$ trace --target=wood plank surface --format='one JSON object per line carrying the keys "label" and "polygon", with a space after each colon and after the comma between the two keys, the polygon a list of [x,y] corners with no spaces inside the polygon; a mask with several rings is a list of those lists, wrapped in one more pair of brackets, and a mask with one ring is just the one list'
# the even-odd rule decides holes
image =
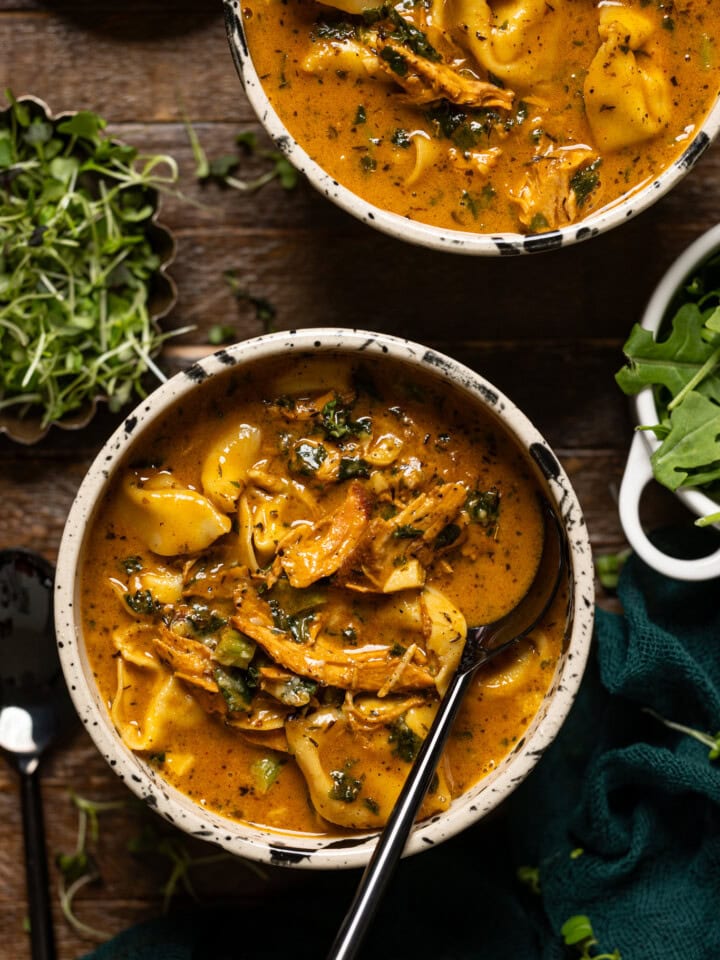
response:
{"label": "wood plank surface", "polygon": [[[252,195],[198,184],[183,116],[189,118],[209,155],[229,153],[239,132],[253,129],[264,149],[270,149],[242,92],[226,43],[220,2],[203,0],[0,0],[0,88],[44,98],[56,112],[87,107],[107,117],[110,132],[148,152],[172,154],[181,168],[177,195],[163,198],[162,219],[177,237],[177,255],[170,272],[178,285],[179,303],[165,322],[167,328],[195,327],[165,349],[159,364],[170,375],[211,349],[207,333],[214,323],[232,324],[239,340],[266,330],[249,299],[238,303],[223,275],[230,270],[250,296],[264,298],[275,307],[274,328],[343,326],[377,330],[424,342],[466,363],[510,395],[548,438],[569,472],[584,507],[594,548],[603,553],[625,546],[616,511],[617,492],[632,431],[631,411],[613,382],[624,340],[664,270],[689,242],[720,219],[720,151],[714,146],[676,190],[621,228],[573,248],[528,258],[486,259],[431,252],[375,233],[339,210],[304,183],[286,192],[275,182]],[[139,809],[80,729],[47,761],[43,781],[49,852],[71,852],[75,842],[78,815],[68,792],[125,805],[103,816],[97,858],[102,880],[79,896],[77,910],[86,923],[114,933],[162,911],[161,889],[172,865],[161,857],[134,857],[127,845],[149,825],[179,840],[148,811]],[[37,445],[25,448],[0,436],[0,547],[23,546],[55,559],[66,515],[86,469],[120,419],[103,408],[89,426],[76,434],[55,429]],[[19,804],[15,775],[3,764],[0,777],[0,957],[29,959]],[[193,875],[203,896],[249,902],[303,886],[320,892],[336,879],[272,869],[261,879],[238,862],[227,861]],[[63,920],[55,896],[55,922],[59,960],[79,957],[93,945]],[[655,490],[648,497],[647,516],[651,525],[681,514],[674,499]],[[250,178],[267,167],[266,159],[243,158],[242,175]],[[195,857],[215,853],[199,841],[183,841]],[[51,868],[53,887],[57,894],[57,870]]]}

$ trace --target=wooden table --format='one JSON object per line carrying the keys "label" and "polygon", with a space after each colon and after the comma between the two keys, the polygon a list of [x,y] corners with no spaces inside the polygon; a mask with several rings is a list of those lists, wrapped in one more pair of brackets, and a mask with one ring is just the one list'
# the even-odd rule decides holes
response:
{"label": "wooden table", "polygon": [[[183,172],[181,189],[195,204],[172,199],[163,202],[163,219],[176,234],[179,249],[173,270],[180,302],[167,322],[171,328],[195,323],[196,329],[166,348],[161,364],[170,373],[208,350],[207,331],[215,323],[234,325],[239,340],[264,331],[251,302],[237,303],[222,276],[232,269],[251,296],[266,298],[276,309],[276,329],[324,325],[371,328],[429,343],[477,369],[523,408],[557,451],[577,488],[596,552],[611,552],[624,545],[615,500],[632,429],[628,409],[612,378],[621,361],[621,345],[660,275],[689,242],[720,219],[720,151],[712,148],[677,190],[615,232],[566,250],[527,258],[474,259],[421,250],[370,231],[320,197],[305,182],[289,193],[275,183],[252,195],[197,187],[182,112],[188,115],[210,155],[231,152],[237,132],[259,128],[236,77],[226,42],[219,2],[187,0],[0,0],[0,88],[41,96],[56,112],[86,107],[107,117],[111,132],[149,151],[173,153]],[[37,446],[23,448],[0,436],[0,547],[23,546],[55,559],[66,515],[83,474],[118,419],[103,411],[88,428],[74,434],[54,430]],[[103,882],[83,891],[77,911],[87,923],[113,933],[161,911],[160,887],[169,874],[169,861],[160,856],[133,859],[126,846],[149,818],[128,807],[104,815],[97,858]],[[73,850],[77,816],[68,790],[98,800],[130,800],[130,795],[105,764],[86,735],[79,731],[47,761],[43,787],[50,855]],[[3,764],[0,773],[0,954],[12,960],[28,958],[19,806],[16,777]],[[252,898],[298,883],[298,874],[279,870],[262,882],[238,864],[222,864],[214,872],[197,869],[193,878],[212,893]],[[93,945],[72,931],[56,907],[56,931],[60,960],[79,956]],[[671,508],[670,500],[660,496],[651,504],[657,518]],[[187,847],[198,857],[214,852],[191,844]],[[323,884],[322,878],[303,874],[303,883]]]}

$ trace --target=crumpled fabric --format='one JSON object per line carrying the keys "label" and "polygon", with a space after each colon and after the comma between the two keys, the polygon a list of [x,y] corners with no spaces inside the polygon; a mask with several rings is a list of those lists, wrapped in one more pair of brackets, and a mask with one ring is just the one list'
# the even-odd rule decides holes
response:
{"label": "crumpled fabric", "polygon": [[[619,951],[623,960],[708,960],[720,955],[720,761],[710,761],[707,746],[669,728],[646,710],[703,732],[720,731],[720,580],[686,583],[664,578],[633,556],[624,567],[617,590],[624,616],[597,610],[594,647],[578,698],[561,732],[531,775],[494,815],[444,844],[401,863],[360,956],[364,960],[562,960],[579,956],[578,949],[564,946],[560,930],[565,920],[580,913],[590,918],[598,943],[593,953]],[[247,904],[235,903],[170,916],[130,929],[88,955],[84,960],[270,960],[289,957],[323,960],[359,879],[356,872],[307,872],[299,890]],[[679,555],[692,556],[708,550],[709,531],[686,531],[681,538],[670,536],[661,545]],[[517,878],[521,866],[538,867],[541,893],[537,894]]]}

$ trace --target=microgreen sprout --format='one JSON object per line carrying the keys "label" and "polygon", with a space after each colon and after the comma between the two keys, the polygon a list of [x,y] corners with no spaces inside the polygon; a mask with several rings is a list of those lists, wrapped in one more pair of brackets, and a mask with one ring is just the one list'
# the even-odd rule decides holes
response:
{"label": "microgreen sprout", "polygon": [[620,574],[625,562],[630,554],[630,550],[626,549],[612,554],[602,554],[595,557],[595,568],[596,574],[600,583],[605,590],[612,591],[616,590],[618,585]]}
{"label": "microgreen sprout", "polygon": [[693,738],[701,743],[709,749],[708,758],[713,761],[720,758],[720,730],[714,735],[694,729],[680,723],[668,720],[650,708],[643,708],[644,712],[650,715],[670,729],[684,734]]}
{"label": "microgreen sprout", "polygon": [[[141,815],[148,809],[136,800],[94,801],[70,791],[70,797],[78,812],[77,844],[71,854],[59,853],[55,859],[60,874],[59,887],[60,903],[63,914],[74,930],[84,938],[100,941],[108,939],[110,934],[86,923],[77,916],[74,902],[77,895],[85,886],[100,881],[102,877],[97,855],[100,836],[100,818],[107,813],[129,810]],[[164,912],[168,910],[173,898],[181,889],[194,899],[198,898],[191,879],[191,871],[222,862],[240,864],[263,880],[267,880],[267,873],[253,862],[244,860],[225,852],[218,852],[197,856],[191,855],[178,831],[160,833],[149,822],[141,823],[139,831],[128,843],[128,852],[143,857],[155,856],[169,861],[170,873],[161,888]],[[157,763],[160,757],[165,755],[154,755]]]}
{"label": "microgreen sprout", "polygon": [[598,943],[593,931],[590,919],[584,915],[576,915],[569,918],[562,926],[561,933],[565,944],[576,948],[579,953],[579,960],[622,960],[620,951],[616,949],[611,953],[598,953],[592,952]]}
{"label": "microgreen sprout", "polygon": [[164,340],[178,332],[160,334],[150,315],[149,298],[152,279],[162,265],[148,234],[160,190],[168,190],[178,177],[175,159],[166,155],[143,156],[134,148],[101,135],[106,121],[87,111],[50,121],[34,105],[18,100],[8,91],[9,108],[0,115],[0,410],[9,409],[19,415],[41,413],[43,427],[84,407],[96,397],[106,397],[113,412],[123,407],[134,393],[144,397],[143,376],[149,370],[161,381],[166,379],[153,360]]}
{"label": "microgreen sprout", "polygon": [[78,812],[78,826],[75,850],[69,854],[59,853],[56,857],[56,864],[60,873],[59,886],[59,894],[61,910],[68,922],[77,933],[86,938],[101,941],[107,939],[111,934],[95,928],[80,920],[74,910],[74,898],[87,885],[100,880],[100,873],[92,849],[96,847],[99,837],[99,815],[127,808],[127,802],[121,801],[98,802],[89,800],[70,791],[70,796]]}
{"label": "microgreen sprout", "polygon": [[[150,855],[158,856],[169,861],[170,873],[162,888],[163,902],[163,911],[167,912],[172,901],[179,889],[184,890],[194,901],[199,899],[192,882],[191,871],[196,868],[209,866],[222,862],[238,862],[238,858],[226,852],[219,852],[201,856],[192,856],[178,834],[162,835],[147,823],[138,835],[129,841],[128,848],[132,854],[145,856]],[[253,862],[240,860],[243,865],[263,880],[267,880],[267,874]]]}
{"label": "microgreen sprout", "polygon": [[246,153],[268,162],[270,168],[253,179],[241,179],[235,174],[242,160],[241,154],[225,154],[211,160],[202,145],[196,131],[188,119],[184,120],[195,164],[195,177],[201,183],[213,182],[236,190],[243,193],[252,193],[276,179],[285,191],[294,189],[298,181],[298,172],[280,151],[261,148],[257,146],[255,134],[251,131],[243,132],[236,137],[236,144]]}

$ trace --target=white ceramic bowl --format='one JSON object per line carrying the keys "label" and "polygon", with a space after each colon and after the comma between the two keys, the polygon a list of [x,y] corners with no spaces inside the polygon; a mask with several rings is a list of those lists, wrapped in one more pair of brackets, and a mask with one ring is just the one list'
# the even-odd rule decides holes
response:
{"label": "white ceramic bowl", "polygon": [[268,357],[291,357],[299,352],[361,354],[367,361],[380,366],[386,357],[423,370],[458,388],[467,398],[469,408],[479,405],[490,411],[524,449],[541,485],[562,520],[570,550],[570,607],[565,647],[549,690],[524,737],[490,775],[453,802],[448,811],[414,826],[407,852],[415,852],[446,839],[481,818],[503,800],[531,770],[556,735],[571,706],[580,683],[591,639],[593,619],[593,564],[585,523],[576,497],[565,474],[548,445],[523,414],[492,385],[463,365],[414,343],[375,333],[332,329],[311,329],[261,337],[221,350],[168,381],[132,412],[108,441],[89,470],[69,514],[60,549],[56,577],[56,628],[63,670],[78,713],[102,754],[125,783],[164,817],[191,834],[215,842],[231,852],[265,862],[310,867],[357,867],[367,862],[377,833],[360,833],[340,839],[276,832],[229,820],[203,808],[167,784],[154,769],[126,747],[115,730],[94,681],[84,646],[79,613],[79,578],[84,542],[96,509],[128,447],[181,397],[187,399],[208,377],[239,374],[245,367]]}
{"label": "white ceramic bowl", "polygon": [[393,237],[438,250],[476,255],[515,255],[555,249],[588,239],[619,225],[643,211],[670,190],[694,165],[703,154],[720,128],[720,98],[716,103],[681,156],[642,189],[599,210],[581,221],[553,231],[531,235],[518,233],[476,234],[429,225],[388,211],[371,204],[340,184],[308,155],[301,145],[296,142],[277,114],[265,92],[250,55],[242,20],[241,0],[223,0],[228,38],[236,67],[245,92],[261,123],[288,159],[320,193],[363,222]]}
{"label": "white ceramic bowl", "polygon": [[[697,560],[683,560],[667,555],[650,542],[640,521],[640,503],[644,489],[653,479],[650,457],[661,444],[652,431],[644,430],[634,434],[619,494],[619,514],[626,538],[637,554],[653,568],[667,576],[683,580],[702,580],[720,576],[720,550]],[[677,292],[701,264],[720,249],[720,224],[702,235],[677,259],[666,273],[650,298],[640,325],[652,331],[655,336],[664,320],[670,319],[669,308]],[[684,505],[699,517],[711,515],[720,511],[720,504],[698,490],[680,489],[674,493]],[[648,387],[633,399],[634,412],[638,425],[658,424],[659,418],[652,388]]]}

